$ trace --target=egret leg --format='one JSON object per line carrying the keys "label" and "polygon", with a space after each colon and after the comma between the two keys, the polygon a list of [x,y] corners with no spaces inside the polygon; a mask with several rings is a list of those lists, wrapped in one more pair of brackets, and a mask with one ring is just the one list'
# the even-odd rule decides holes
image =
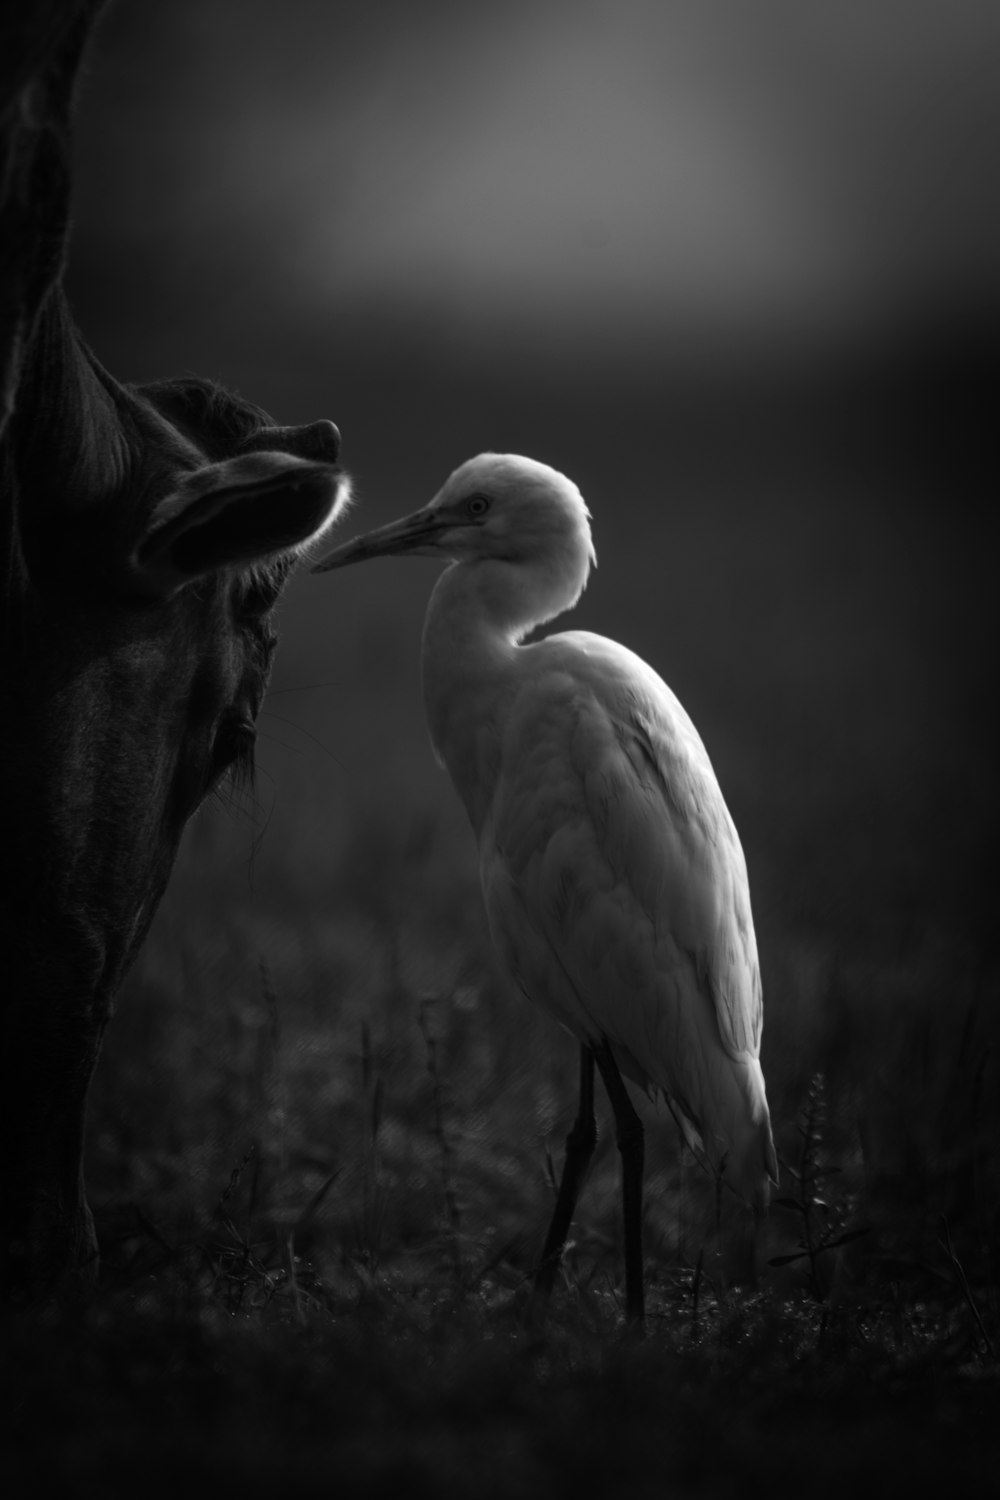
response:
{"label": "egret leg", "polygon": [[644,1298],[641,1218],[644,1157],[644,1135],[642,1123],[631,1101],[609,1044],[605,1041],[594,1049],[595,1058],[612,1105],[616,1123],[616,1139],[621,1158],[626,1283],[626,1315],[628,1322],[641,1327],[644,1320]]}
{"label": "egret leg", "polygon": [[565,1159],[555,1207],[535,1279],[535,1298],[547,1298],[552,1289],[581,1187],[596,1144],[597,1136],[594,1106],[594,1053],[588,1045],[582,1045],[580,1056],[580,1082],[579,1105],[576,1119],[566,1141]]}

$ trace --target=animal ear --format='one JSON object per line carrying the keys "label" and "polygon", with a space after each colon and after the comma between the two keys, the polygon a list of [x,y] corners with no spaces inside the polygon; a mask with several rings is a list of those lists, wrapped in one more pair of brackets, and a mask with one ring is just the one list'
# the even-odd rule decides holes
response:
{"label": "animal ear", "polygon": [[158,504],[132,554],[129,565],[133,585],[148,595],[165,597],[206,574],[227,567],[245,565],[298,548],[324,533],[347,498],[350,482],[337,467],[274,453],[254,453],[203,467],[182,479],[175,490]]}

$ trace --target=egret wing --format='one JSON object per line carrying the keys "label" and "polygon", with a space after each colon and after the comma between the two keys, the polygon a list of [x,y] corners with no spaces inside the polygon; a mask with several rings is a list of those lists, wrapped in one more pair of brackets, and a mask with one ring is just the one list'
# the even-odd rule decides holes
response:
{"label": "egret wing", "polygon": [[[733,1056],[745,1053],[759,1056],[763,1015],[758,956],[750,904],[748,876],[742,846],[703,745],[676,698],[669,718],[664,712],[662,702],[637,702],[615,722],[615,732],[637,780],[655,806],[653,823],[661,832],[668,822],[682,840],[687,856],[688,899],[674,903],[676,941],[692,959],[700,982],[712,1000],[723,1044]],[[608,828],[609,844],[615,834]]]}
{"label": "egret wing", "polygon": [[599,903],[632,921],[632,945],[649,942],[643,927],[691,968],[715,1012],[722,1045],[734,1055],[759,1054],[762,1019],[761,985],[744,855],[704,745],[677,697],[642,660],[614,643],[574,631],[529,649],[547,657],[545,672],[532,674],[509,712],[494,799],[491,839],[502,848],[513,880],[525,889],[550,941],[566,943],[591,904]]}

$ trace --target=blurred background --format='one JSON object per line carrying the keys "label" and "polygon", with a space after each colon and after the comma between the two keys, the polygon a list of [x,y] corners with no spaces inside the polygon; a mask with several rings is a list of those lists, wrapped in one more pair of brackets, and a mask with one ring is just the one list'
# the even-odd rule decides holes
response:
{"label": "blurred background", "polygon": [[[781,1153],[794,1165],[813,1075],[825,1077],[824,1149],[841,1169],[838,1212],[879,1232],[862,1241],[867,1267],[918,1258],[942,1211],[963,1233],[970,1266],[996,1262],[996,1209],[980,1186],[997,1168],[996,403],[1000,345],[1000,12],[985,0],[847,0],[835,6],[759,0],[510,0],[502,7],[443,0],[147,0],[113,7],[96,41],[80,103],[70,293],[85,335],[118,378],[139,381],[190,371],[217,378],[287,422],[336,419],[359,501],[340,537],[417,507],[462,460],[486,448],[528,453],[569,473],[590,504],[600,565],[571,623],[624,640],[676,690],[702,732],[746,847],[765,983],[764,1064]],[[493,967],[465,816],[428,750],[419,695],[419,635],[435,564],[404,559],[293,583],[281,608],[282,645],[262,721],[256,801],[209,807],[195,819],[150,941],[123,997],[95,1093],[89,1176],[106,1243],[127,1239],[129,1204],[174,1229],[253,1183],[254,1211],[287,1228],[332,1177],[314,1232],[326,1275],[414,1261],[427,1276],[444,1245],[470,1263],[529,1266],[546,1215],[549,1170],[573,1114],[574,1045],[510,991]],[[652,1134],[651,1250],[662,1266],[690,1264],[704,1233],[699,1180],[662,1109],[646,1111]],[[603,1151],[571,1266],[592,1276],[615,1239],[613,1150]],[[769,1232],[779,1251],[797,1230],[775,1210]]]}

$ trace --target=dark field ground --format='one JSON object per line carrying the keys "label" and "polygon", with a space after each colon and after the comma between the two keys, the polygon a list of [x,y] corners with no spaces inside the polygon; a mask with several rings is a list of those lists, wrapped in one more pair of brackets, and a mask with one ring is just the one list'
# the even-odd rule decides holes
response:
{"label": "dark field ground", "polygon": [[[759,1242],[757,1288],[734,1285],[710,1187],[680,1149],[667,1111],[647,1105],[649,1335],[639,1343],[622,1329],[616,1157],[608,1117],[547,1327],[529,1330],[522,1312],[574,1103],[574,1044],[511,990],[495,968],[482,915],[471,834],[426,742],[419,696],[419,628],[435,565],[403,560],[295,583],[282,608],[282,646],[261,726],[256,793],[205,808],[190,827],[174,879],[111,1030],[93,1098],[88,1179],[104,1253],[99,1291],[87,1306],[17,1321],[8,1329],[3,1380],[12,1493],[226,1492],[450,1495],[844,1493],[980,1493],[1000,1465],[1000,1027],[997,946],[995,302],[945,296],[836,342],[677,352],[662,340],[581,344],[494,333],[412,298],[406,312],[296,303],[268,280],[269,234],[236,215],[223,239],[204,246],[171,174],[198,176],[193,142],[222,63],[207,21],[191,91],[174,100],[194,8],[110,26],[81,121],[81,207],[73,289],[84,327],[117,375],[139,379],[192,368],[232,383],[286,422],[330,414],[341,426],[361,505],[341,534],[416,507],[462,459],[486,447],[526,452],[567,470],[591,504],[600,565],[572,622],[632,645],[670,681],[702,731],[746,847],[765,985],[764,1060],[783,1181]],[[195,252],[165,256],[157,212]],[[121,183],[142,182],[128,232]],[[134,73],[165,48],[163,74]]]}

